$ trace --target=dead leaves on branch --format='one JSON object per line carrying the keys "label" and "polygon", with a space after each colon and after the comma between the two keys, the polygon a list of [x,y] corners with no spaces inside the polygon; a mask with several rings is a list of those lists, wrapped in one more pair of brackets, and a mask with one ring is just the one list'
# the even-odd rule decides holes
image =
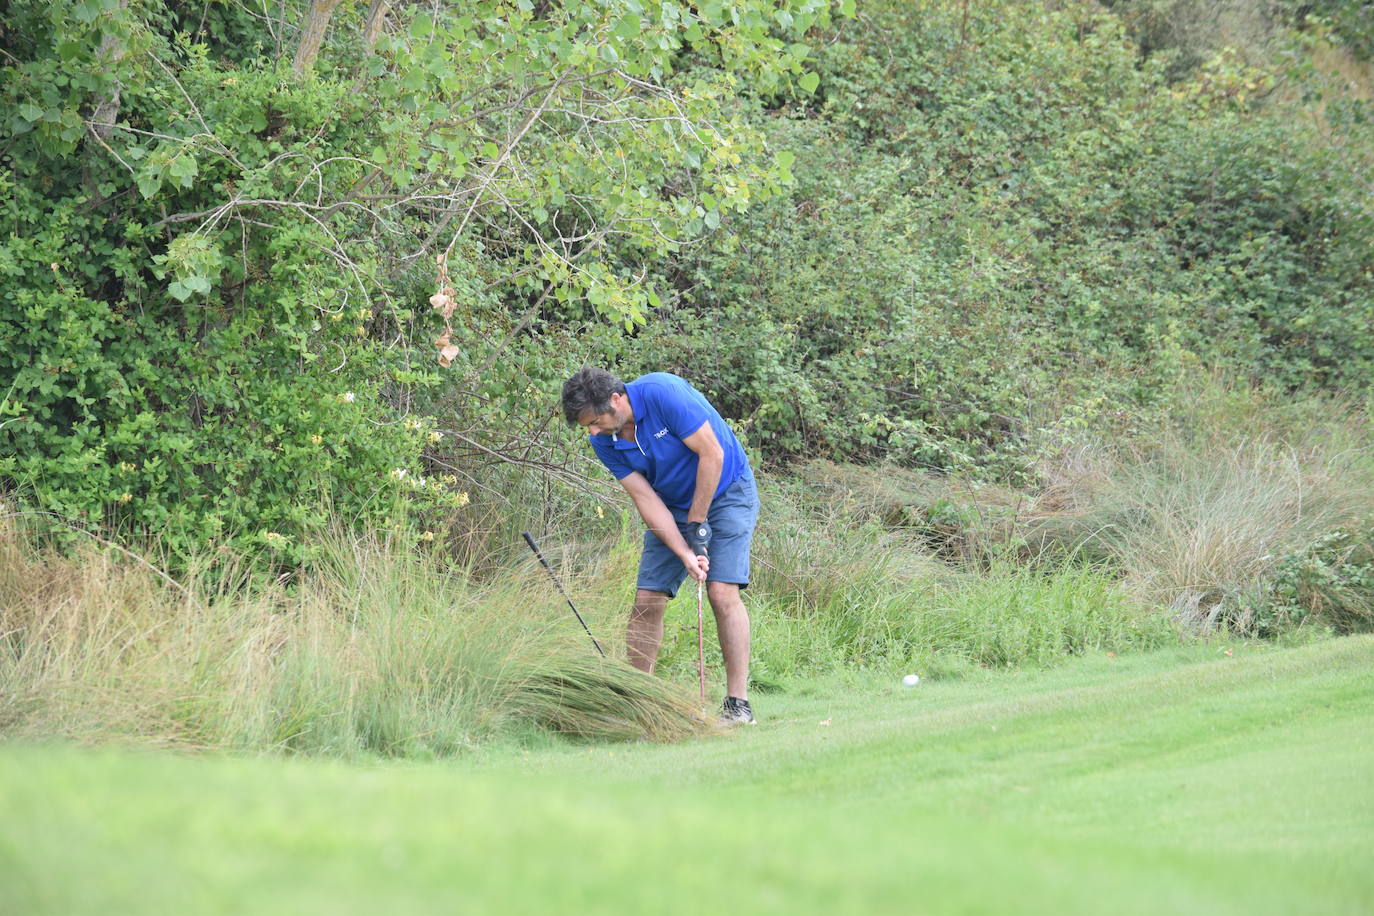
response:
{"label": "dead leaves on branch", "polygon": [[434,342],[438,352],[438,361],[442,368],[449,368],[461,349],[452,343],[451,336],[453,331],[451,319],[456,307],[455,291],[450,281],[444,255],[437,255],[437,291],[429,300],[432,307],[441,314],[445,322],[444,333]]}
{"label": "dead leaves on branch", "polygon": [[442,367],[447,368],[451,366],[453,360],[460,352],[459,348],[451,342],[450,336],[451,330],[446,328],[446,332],[436,339],[435,344],[439,351],[438,362]]}

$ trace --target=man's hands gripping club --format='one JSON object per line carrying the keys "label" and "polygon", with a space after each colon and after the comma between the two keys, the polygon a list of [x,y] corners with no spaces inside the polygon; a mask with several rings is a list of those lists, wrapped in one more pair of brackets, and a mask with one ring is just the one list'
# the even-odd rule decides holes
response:
{"label": "man's hands gripping club", "polygon": [[710,526],[706,521],[690,522],[677,523],[678,530],[693,555],[691,564],[684,561],[690,576],[697,581],[703,581],[709,568],[708,547],[712,533]]}

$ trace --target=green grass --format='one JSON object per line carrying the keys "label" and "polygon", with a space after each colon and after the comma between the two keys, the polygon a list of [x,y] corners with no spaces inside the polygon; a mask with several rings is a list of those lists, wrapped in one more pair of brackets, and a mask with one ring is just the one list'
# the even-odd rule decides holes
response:
{"label": "green grass", "polygon": [[209,756],[13,744],[0,748],[0,913],[822,912],[827,913],[1364,913],[1374,908],[1374,637],[1353,637],[1292,648],[1218,643],[1122,658],[1095,653],[1048,670],[972,674],[903,690],[892,676],[857,673],[754,697],[764,723],[728,736],[670,744],[492,746],[451,762],[360,765],[300,758]]}

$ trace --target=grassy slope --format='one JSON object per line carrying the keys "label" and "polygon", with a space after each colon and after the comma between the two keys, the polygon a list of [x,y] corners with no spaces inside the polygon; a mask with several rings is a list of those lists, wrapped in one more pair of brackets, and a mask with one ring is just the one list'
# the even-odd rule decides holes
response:
{"label": "grassy slope", "polygon": [[1374,640],[1364,637],[1283,650],[1207,648],[1139,657],[1082,659],[1050,672],[998,674],[904,690],[887,682],[757,697],[768,723],[729,737],[670,747],[644,745],[492,751],[465,762],[362,767],[308,760],[242,759],[13,746],[0,750],[0,912],[687,912],[1007,913],[1358,913],[1374,908]]}

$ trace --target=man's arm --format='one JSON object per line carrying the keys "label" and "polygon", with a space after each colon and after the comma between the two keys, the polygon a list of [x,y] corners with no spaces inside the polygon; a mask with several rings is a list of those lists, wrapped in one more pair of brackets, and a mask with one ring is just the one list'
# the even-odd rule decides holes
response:
{"label": "man's arm", "polygon": [[688,512],[688,522],[707,521],[710,506],[721,478],[724,460],[724,452],[708,420],[696,431],[681,441],[698,456],[698,468],[693,500]]}
{"label": "man's arm", "polygon": [[679,531],[671,512],[641,473],[634,472],[618,480],[631,497],[638,511],[648,528],[676,555],[682,560],[692,578],[700,581],[704,580],[709,567],[706,556],[696,556]]}

